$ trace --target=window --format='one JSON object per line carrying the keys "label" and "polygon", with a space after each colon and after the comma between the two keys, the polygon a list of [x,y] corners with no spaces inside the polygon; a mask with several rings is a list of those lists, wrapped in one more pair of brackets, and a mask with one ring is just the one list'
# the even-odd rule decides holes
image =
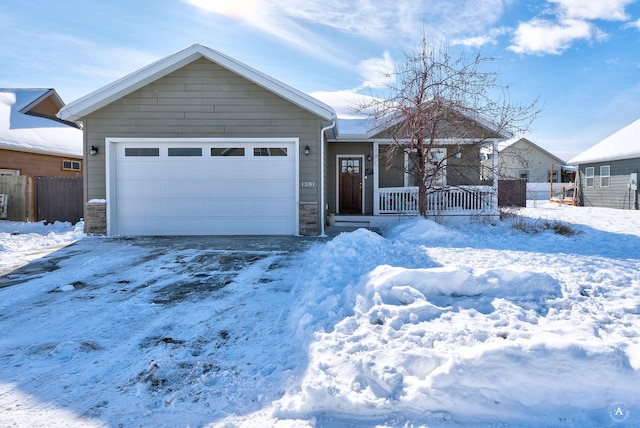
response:
{"label": "window", "polygon": [[0,169],[0,176],[18,176],[20,175],[20,171],[19,170],[11,169]]}
{"label": "window", "polygon": [[600,186],[603,187],[609,187],[610,185],[610,167],[611,166],[607,165],[605,166],[601,166],[600,169]]}
{"label": "window", "polygon": [[341,159],[341,164],[340,168],[342,174],[360,174],[360,159]]}
{"label": "window", "polygon": [[63,170],[74,171],[81,171],[82,169],[82,165],[81,161],[73,160],[63,160],[62,163],[62,168]]}
{"label": "window", "polygon": [[594,183],[595,169],[594,167],[586,167],[585,169],[586,187],[594,187]]}
{"label": "window", "polygon": [[252,150],[255,157],[265,157],[272,156],[270,157],[278,156],[282,156],[287,157],[287,148],[263,148],[257,147]]}
{"label": "window", "polygon": [[181,147],[179,148],[168,148],[168,156],[173,157],[202,157],[202,148],[195,148]]}
{"label": "window", "polygon": [[527,170],[520,170],[518,174],[518,178],[520,179],[524,179],[524,180],[528,181],[529,177],[529,171]]}
{"label": "window", "polygon": [[159,148],[125,148],[125,157],[159,157]]}
{"label": "window", "polygon": [[210,153],[212,157],[223,156],[240,157],[245,156],[245,149],[241,147],[215,147],[210,149]]}
{"label": "window", "polygon": [[555,170],[552,172],[549,170],[547,170],[547,177],[551,177],[552,175],[552,182],[558,182],[558,172],[559,171]]}

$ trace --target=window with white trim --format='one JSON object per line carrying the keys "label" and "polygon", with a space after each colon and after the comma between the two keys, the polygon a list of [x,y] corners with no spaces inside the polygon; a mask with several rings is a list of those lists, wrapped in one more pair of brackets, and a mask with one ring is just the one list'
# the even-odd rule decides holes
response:
{"label": "window with white trim", "polygon": [[586,187],[594,187],[595,177],[595,168],[593,167],[586,167],[585,170],[585,175]]}
{"label": "window with white trim", "polygon": [[68,171],[81,171],[82,169],[82,162],[77,160],[68,160],[64,159],[63,161],[62,159],[62,169]]}
{"label": "window with white trim", "polygon": [[601,166],[600,169],[600,186],[603,187],[610,187],[610,167],[611,166],[607,165],[605,166]]}
{"label": "window with white trim", "polygon": [[520,170],[518,174],[518,178],[521,179],[523,179],[527,181],[529,180],[529,171],[527,170]]}

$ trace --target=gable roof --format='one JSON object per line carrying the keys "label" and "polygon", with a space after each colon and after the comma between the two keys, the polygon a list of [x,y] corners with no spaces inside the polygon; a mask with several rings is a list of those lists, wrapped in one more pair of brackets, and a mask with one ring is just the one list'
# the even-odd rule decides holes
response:
{"label": "gable roof", "polygon": [[585,151],[571,159],[568,163],[574,165],[606,161],[620,160],[632,158],[640,158],[640,118],[629,125],[621,129]]}
{"label": "gable roof", "polygon": [[72,121],[80,121],[85,116],[184,66],[200,58],[205,58],[254,83],[314,114],[325,120],[332,120],[336,117],[334,110],[329,106],[300,91],[293,88],[232,58],[212,49],[198,44],[195,44],[183,50],[159,60],[81,98],[65,106],[57,115],[62,119]]}
{"label": "gable roof", "polygon": [[55,112],[65,104],[54,89],[24,89],[0,88],[0,149],[4,149],[50,155],[78,157],[82,157],[82,131],[75,127],[61,121],[55,117]]}
{"label": "gable roof", "polygon": [[[337,115],[337,134],[336,139],[342,141],[370,141],[400,122],[389,114],[389,120],[382,126],[376,124],[370,115],[374,113],[373,108],[363,106],[378,102],[384,102],[384,100],[367,95],[351,91],[318,91],[310,94],[335,108]],[[480,115],[462,111],[457,111],[462,118],[469,123],[490,133],[495,134],[495,138],[501,140],[511,137],[511,133],[505,130],[499,133],[495,130],[497,126],[488,119]]]}
{"label": "gable roof", "polygon": [[557,161],[557,165],[564,165],[565,161],[541,147],[532,142],[526,138],[520,137],[516,137],[498,143],[498,152],[507,151],[512,147],[514,147],[517,143],[521,142],[524,144],[528,145],[537,150]]}

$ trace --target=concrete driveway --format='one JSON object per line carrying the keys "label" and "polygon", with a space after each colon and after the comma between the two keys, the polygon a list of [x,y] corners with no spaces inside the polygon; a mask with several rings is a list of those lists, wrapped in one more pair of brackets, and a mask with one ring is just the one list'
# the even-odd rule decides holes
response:
{"label": "concrete driveway", "polygon": [[[135,247],[142,249],[147,253],[143,260],[132,260],[133,265],[172,253],[191,252],[203,252],[202,256],[193,258],[185,268],[191,271],[210,270],[218,264],[226,271],[236,271],[245,268],[253,261],[261,259],[265,254],[278,253],[284,256],[302,252],[316,242],[326,242],[327,238],[282,236],[181,236],[177,237],[136,237],[118,238],[88,237],[67,246],[52,248],[52,252],[45,256],[34,260],[16,269],[0,272],[0,289],[45,276],[49,272],[59,270],[62,262],[67,262],[75,256],[95,254],[96,263],[102,258],[118,257],[121,249]],[[77,272],[70,276],[76,276],[81,272]],[[71,269],[80,267],[71,265]],[[122,269],[127,269],[123,264]]]}

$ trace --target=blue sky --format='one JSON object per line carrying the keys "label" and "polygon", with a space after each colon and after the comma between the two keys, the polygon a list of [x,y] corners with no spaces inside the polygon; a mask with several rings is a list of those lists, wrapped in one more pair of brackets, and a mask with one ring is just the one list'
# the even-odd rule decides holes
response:
{"label": "blue sky", "polygon": [[366,94],[380,85],[380,75],[425,37],[432,41],[446,40],[452,50],[463,49],[497,59],[492,64],[502,83],[510,86],[511,99],[524,105],[539,97],[543,110],[525,137],[567,160],[640,117],[640,0],[352,0],[134,0],[0,0],[0,87],[54,87],[67,104],[137,69],[198,42],[237,59],[304,92],[331,91],[359,91]]}

